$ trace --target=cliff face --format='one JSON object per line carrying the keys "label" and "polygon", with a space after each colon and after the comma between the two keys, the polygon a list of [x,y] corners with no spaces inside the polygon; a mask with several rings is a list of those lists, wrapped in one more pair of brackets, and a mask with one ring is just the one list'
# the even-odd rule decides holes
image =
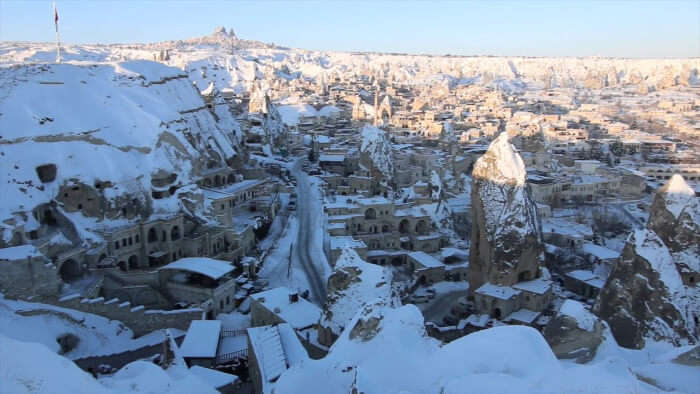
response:
{"label": "cliff face", "polygon": [[370,169],[375,177],[382,178],[387,181],[393,180],[394,168],[393,155],[391,147],[391,143],[385,132],[373,126],[365,125],[361,132],[361,144],[360,149],[361,155],[360,159],[362,164]]}
{"label": "cliff face", "polygon": [[594,307],[600,317],[608,322],[618,343],[625,347],[642,348],[647,337],[657,340],[667,340],[677,344],[696,342],[700,333],[700,292],[697,286],[697,281],[700,264],[700,208],[694,192],[679,175],[675,175],[657,193],[652,204],[647,229],[637,231],[631,234],[623,251],[620,262],[614,267]]}
{"label": "cliff face", "polygon": [[334,338],[338,336],[355,315],[363,306],[373,303],[379,303],[383,305],[391,305],[392,295],[390,275],[382,267],[363,261],[353,249],[347,249],[342,252],[328,281],[328,293],[326,302],[323,309],[323,314],[319,325],[322,331],[319,340],[325,345],[330,345]]}
{"label": "cliff face", "polygon": [[622,346],[632,348],[643,348],[646,338],[672,341],[675,345],[697,341],[698,293],[696,288],[684,286],[672,256],[662,239],[649,229],[635,231],[630,235],[619,262],[613,269],[600,294],[594,309],[601,318],[607,321],[617,342]]}
{"label": "cliff face", "polygon": [[585,309],[581,303],[569,299],[564,302],[556,316],[550,321],[543,331],[543,335],[557,357],[561,359],[573,359],[580,364],[590,361],[595,355],[599,346],[603,340],[604,325],[601,320]]}
{"label": "cliff face", "polygon": [[469,273],[470,289],[475,290],[486,282],[508,286],[522,280],[530,280],[537,276],[542,248],[538,220],[535,205],[526,186],[526,171],[522,159],[509,142],[507,133],[503,133],[492,142],[487,152],[475,163],[472,175],[472,229]]}
{"label": "cliff face", "polygon": [[[224,102],[214,99],[209,107],[181,70],[150,61],[133,61],[95,65],[48,64],[19,66],[0,70],[0,82],[7,93],[0,97],[0,153],[2,166],[3,201],[0,205],[0,245],[18,237],[12,232],[19,228],[29,231],[38,227],[36,207],[53,204],[80,222],[80,228],[97,227],[94,222],[102,220],[119,220],[121,224],[138,216],[175,213],[181,209],[178,193],[197,194],[199,189],[193,183],[206,171],[225,167],[242,157],[240,128]],[[124,213],[125,200],[129,206]]]}
{"label": "cliff face", "polygon": [[695,286],[700,268],[700,205],[693,189],[688,186],[680,175],[676,174],[659,190],[652,203],[648,225],[649,229],[655,232],[661,239],[669,250],[685,284]]}

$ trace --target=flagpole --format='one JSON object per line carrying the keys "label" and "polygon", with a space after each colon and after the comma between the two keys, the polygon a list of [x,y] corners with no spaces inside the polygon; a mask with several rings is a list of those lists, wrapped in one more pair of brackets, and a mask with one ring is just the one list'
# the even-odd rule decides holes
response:
{"label": "flagpole", "polygon": [[56,62],[61,64],[62,60],[61,55],[60,40],[58,28],[58,16],[55,2],[53,3],[54,17],[55,25],[57,52]]}

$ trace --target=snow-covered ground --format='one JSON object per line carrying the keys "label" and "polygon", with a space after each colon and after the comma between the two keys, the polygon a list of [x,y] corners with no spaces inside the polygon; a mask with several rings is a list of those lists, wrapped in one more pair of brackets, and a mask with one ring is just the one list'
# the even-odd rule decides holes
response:
{"label": "snow-covered ground", "polygon": [[191,372],[180,358],[176,358],[175,364],[164,370],[151,362],[143,361],[136,361],[127,365],[112,376],[103,377],[97,380],[77,367],[73,362],[56,354],[43,344],[19,341],[0,334],[0,347],[3,355],[12,355],[11,360],[4,358],[0,361],[0,394],[13,394],[36,393],[49,394],[154,393],[180,393],[184,394],[199,393],[218,393],[211,385]]}
{"label": "snow-covered ground", "polygon": [[[620,349],[609,334],[592,362],[584,365],[557,360],[542,336],[534,329],[523,326],[505,326],[479,331],[442,346],[437,340],[425,336],[422,316],[415,306],[407,305],[397,309],[389,309],[371,306],[358,313],[324,359],[308,361],[293,367],[280,377],[276,385],[275,393],[298,393],[300,389],[318,384],[318,376],[324,376],[324,393],[348,393],[354,388],[364,393],[465,393],[657,393],[665,390],[686,393],[695,393],[700,391],[700,375],[695,368],[670,362],[675,356],[691,347],[675,348],[659,344],[640,351]],[[369,322],[373,318],[379,319],[377,329],[353,334],[352,328],[359,322]]]}
{"label": "snow-covered ground", "polygon": [[[71,359],[76,359],[89,356],[107,355],[122,352],[160,343],[164,340],[163,331],[158,331],[133,339],[133,332],[118,321],[110,320],[99,316],[50,305],[20,301],[16,301],[0,298],[0,334],[19,341],[40,343],[53,352],[59,352],[60,347],[55,338],[68,333],[76,335],[80,340],[76,348],[64,355]],[[32,316],[23,316],[14,312],[19,311],[29,311],[45,310],[57,312],[53,314],[39,314]],[[179,331],[172,328],[173,335],[177,335]]]}

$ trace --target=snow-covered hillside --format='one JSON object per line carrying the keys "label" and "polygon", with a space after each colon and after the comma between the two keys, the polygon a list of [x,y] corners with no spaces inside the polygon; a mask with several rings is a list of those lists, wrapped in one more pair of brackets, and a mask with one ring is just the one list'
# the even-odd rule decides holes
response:
{"label": "snow-covered hillside", "polygon": [[[149,199],[153,176],[160,174],[178,174],[173,184],[184,186],[193,183],[193,176],[214,163],[224,165],[239,154],[240,128],[224,105],[208,109],[198,92],[181,70],[150,61],[131,61],[96,65],[68,64],[25,65],[0,69],[0,81],[3,87],[0,104],[0,155],[4,164],[0,173],[4,197],[0,210],[0,223],[13,217],[18,222],[28,220],[25,230],[33,228],[31,215],[23,217],[17,215],[56,198],[59,188],[70,183],[81,183],[92,187],[98,184],[107,185],[100,189],[108,200],[128,195],[132,198]],[[166,199],[153,201],[153,213],[177,211],[177,199]],[[51,164],[56,166],[55,180],[49,181],[40,179],[37,167]],[[3,239],[8,240],[10,227],[4,227]]]}
{"label": "snow-covered hillside", "polygon": [[[528,87],[565,86],[636,84],[642,82],[652,85],[669,78],[679,78],[695,84],[700,83],[696,70],[700,69],[700,59],[627,59],[594,57],[564,58],[457,56],[438,56],[361,53],[326,52],[276,47],[259,42],[240,39],[219,27],[212,35],[192,39],[143,44],[86,45],[66,45],[63,57],[67,62],[104,62],[140,59],[161,61],[184,70],[202,90],[213,80],[218,86],[240,91],[250,89],[255,80],[275,76],[287,79],[324,77],[334,75],[366,73],[415,84],[482,84],[509,91],[520,90]],[[50,43],[0,42],[0,65],[53,62],[55,58],[55,45]]]}

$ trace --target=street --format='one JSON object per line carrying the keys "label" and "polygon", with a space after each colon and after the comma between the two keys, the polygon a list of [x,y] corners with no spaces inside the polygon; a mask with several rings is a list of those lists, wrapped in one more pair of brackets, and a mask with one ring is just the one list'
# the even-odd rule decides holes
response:
{"label": "street", "polygon": [[294,245],[294,252],[309,281],[311,297],[319,306],[324,304],[326,297],[326,286],[324,278],[322,274],[314,263],[311,252],[313,245],[313,218],[314,210],[320,207],[313,207],[313,199],[311,193],[311,187],[308,175],[304,172],[300,170],[301,160],[295,163],[292,172],[297,179],[297,216],[299,225],[296,243]]}

